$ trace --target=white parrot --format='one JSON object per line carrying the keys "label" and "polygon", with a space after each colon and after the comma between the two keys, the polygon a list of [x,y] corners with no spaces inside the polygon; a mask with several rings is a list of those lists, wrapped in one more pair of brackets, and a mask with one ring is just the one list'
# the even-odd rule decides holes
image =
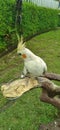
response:
{"label": "white parrot", "polygon": [[21,78],[24,78],[27,74],[28,73],[29,73],[31,77],[38,77],[43,75],[47,70],[47,66],[45,62],[42,60],[44,59],[42,59],[38,56],[37,56],[27,48],[25,47],[25,43],[24,45],[22,39],[21,42],[18,44],[17,51],[18,54],[21,55],[22,59],[23,57],[24,63],[24,68],[22,73]]}

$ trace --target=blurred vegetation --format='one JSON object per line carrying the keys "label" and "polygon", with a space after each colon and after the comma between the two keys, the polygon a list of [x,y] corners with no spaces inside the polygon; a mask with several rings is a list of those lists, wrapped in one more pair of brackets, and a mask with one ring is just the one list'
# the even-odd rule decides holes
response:
{"label": "blurred vegetation", "polygon": [[[33,3],[28,3],[24,2],[23,4],[22,15],[22,26],[23,35],[25,39],[33,36],[36,34],[37,34],[47,31],[54,29],[56,29],[57,26],[60,25],[60,21],[59,23],[60,20],[58,16],[58,11],[53,9],[51,9],[40,7],[37,6],[32,4]],[[17,40],[15,26],[16,11],[15,4],[16,6],[16,1],[14,0],[9,0],[11,1],[6,0],[2,1],[3,0],[0,0],[0,52],[10,50],[13,48],[15,48],[17,44]],[[18,33],[21,28],[22,27],[20,27],[18,27]]]}
{"label": "blurred vegetation", "polygon": [[58,25],[60,28],[60,11],[58,11]]}

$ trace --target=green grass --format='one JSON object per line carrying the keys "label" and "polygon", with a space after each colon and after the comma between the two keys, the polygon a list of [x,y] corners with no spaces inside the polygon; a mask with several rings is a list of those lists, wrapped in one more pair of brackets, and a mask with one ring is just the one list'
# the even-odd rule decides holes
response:
{"label": "green grass", "polygon": [[[15,103],[9,107],[4,111],[0,113],[0,130],[38,130],[40,123],[47,123],[53,120],[58,117],[58,110],[54,107],[53,106],[46,103],[41,102],[39,98],[41,93],[41,89],[40,88],[36,88],[24,94],[18,99],[17,99]],[[48,68],[48,72],[60,73],[60,30],[55,30],[57,31],[53,31],[46,33],[42,34],[33,38],[29,41],[26,44],[28,48],[32,50],[35,54],[43,58],[47,64]],[[7,82],[8,82],[13,79],[19,76],[23,68],[23,62],[21,58],[17,55],[16,50],[13,51],[13,52],[1,58],[0,59],[0,84]],[[0,93],[0,107],[4,105],[6,103],[7,99],[4,98],[1,92]],[[58,83],[57,81],[56,83],[60,85],[59,81]]]}

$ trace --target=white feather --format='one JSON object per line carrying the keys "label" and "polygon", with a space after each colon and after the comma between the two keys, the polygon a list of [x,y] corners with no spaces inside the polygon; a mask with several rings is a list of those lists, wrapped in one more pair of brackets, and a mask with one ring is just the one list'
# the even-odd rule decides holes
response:
{"label": "white feather", "polygon": [[28,71],[32,76],[36,77],[35,76],[37,77],[43,75],[43,72],[44,74],[47,70],[47,66],[45,62],[42,60],[44,59],[42,59],[38,56],[37,56],[33,53],[27,48],[26,49],[24,44],[23,46],[21,42],[19,46],[18,44],[18,53],[21,53],[22,55],[25,54],[26,56],[26,58],[22,60],[24,60],[24,68],[23,72],[25,76],[26,75]]}

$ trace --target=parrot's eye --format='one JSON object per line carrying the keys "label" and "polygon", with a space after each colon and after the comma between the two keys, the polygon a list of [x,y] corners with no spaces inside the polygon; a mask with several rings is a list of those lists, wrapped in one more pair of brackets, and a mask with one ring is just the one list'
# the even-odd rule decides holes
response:
{"label": "parrot's eye", "polygon": [[21,55],[21,53],[18,54]]}

